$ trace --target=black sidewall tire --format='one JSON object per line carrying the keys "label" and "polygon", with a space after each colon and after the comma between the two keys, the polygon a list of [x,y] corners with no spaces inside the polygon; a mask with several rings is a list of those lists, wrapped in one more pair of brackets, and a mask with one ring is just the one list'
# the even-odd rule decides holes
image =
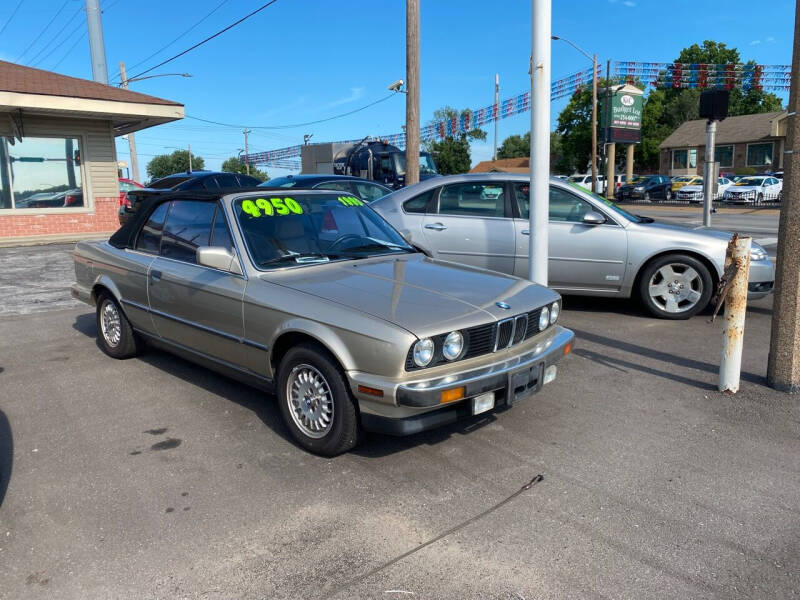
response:
{"label": "black sidewall tire", "polygon": [[[363,436],[358,409],[343,373],[334,358],[321,346],[314,344],[301,344],[289,350],[281,361],[278,370],[278,380],[277,395],[280,409],[284,422],[298,444],[312,453],[329,457],[338,455],[351,449],[360,443]],[[302,432],[294,421],[289,408],[286,387],[289,375],[293,367],[303,363],[311,365],[320,371],[327,381],[333,394],[334,412],[333,426],[325,436],[317,439],[309,437]]]}
{"label": "black sidewall tire", "polygon": [[646,191],[647,192],[644,192],[643,198],[645,201],[649,201],[651,200],[650,193]]}
{"label": "black sidewall tire", "polygon": [[[124,312],[114,297],[107,293],[103,293],[98,296],[96,304],[96,322],[98,342],[101,348],[108,356],[118,359],[125,359],[135,356],[140,353],[142,346],[142,342],[138,335],[134,332]],[[120,316],[120,341],[116,346],[112,346],[107,343],[102,333],[101,318],[101,312],[106,302],[110,302],[114,304]]]}
{"label": "black sidewall tire", "polygon": [[[654,316],[658,318],[673,320],[681,320],[688,319],[705,309],[709,303],[712,295],[713,280],[708,268],[699,260],[690,256],[678,254],[670,254],[656,259],[647,264],[643,271],[639,280],[638,290],[640,299],[647,310]],[[655,272],[660,268],[669,263],[681,263],[691,267],[699,274],[703,282],[703,290],[700,300],[689,310],[679,313],[670,313],[660,308],[649,296],[649,282]]]}
{"label": "black sidewall tire", "polygon": [[666,191],[665,189],[665,199],[666,201],[670,201],[671,199],[671,190],[667,189]]}

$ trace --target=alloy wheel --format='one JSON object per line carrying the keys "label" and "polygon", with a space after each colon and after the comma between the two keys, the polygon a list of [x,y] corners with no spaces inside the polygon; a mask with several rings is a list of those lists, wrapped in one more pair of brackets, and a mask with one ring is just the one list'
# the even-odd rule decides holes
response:
{"label": "alloy wheel", "polygon": [[110,347],[115,348],[119,345],[121,337],[121,317],[116,305],[113,301],[106,299],[101,309],[101,317],[100,321],[102,334],[105,341]]}
{"label": "alloy wheel", "polygon": [[317,439],[324,437],[330,430],[333,424],[334,410],[333,398],[330,386],[320,371],[308,364],[301,364],[294,367],[289,374],[286,385],[286,398],[290,414],[294,422],[304,435]]}
{"label": "alloy wheel", "polygon": [[658,269],[651,277],[648,287],[648,293],[653,302],[661,309],[670,313],[680,313],[692,309],[699,301],[703,294],[703,281],[698,272],[688,265],[680,263],[670,263]]}

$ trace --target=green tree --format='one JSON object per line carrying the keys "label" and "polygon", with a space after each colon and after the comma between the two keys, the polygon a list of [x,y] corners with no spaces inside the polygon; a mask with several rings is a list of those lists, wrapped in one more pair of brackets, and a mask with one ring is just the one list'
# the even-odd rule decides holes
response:
{"label": "green tree", "polygon": [[521,136],[516,134],[506,137],[498,149],[497,155],[498,159],[513,158],[529,157],[530,153],[530,131]]}
{"label": "green tree", "polygon": [[[635,157],[637,169],[654,171],[659,168],[659,144],[683,122],[699,118],[699,100],[701,89],[649,89],[644,101],[642,119],[642,142],[636,146]],[[562,165],[569,172],[575,170],[584,171],[589,163],[591,152],[591,89],[586,87],[575,92],[567,105],[559,115],[556,130],[562,137]],[[707,40],[700,44],[694,44],[682,50],[674,62],[700,64],[728,64],[741,62],[739,51],[717,41]],[[774,94],[758,90],[743,91],[734,89],[730,93],[729,116],[777,111],[782,109],[780,98]],[[598,83],[601,90],[606,86],[605,80]],[[616,152],[618,159],[624,158],[624,153]],[[644,88],[642,82],[634,82],[637,87]]]}
{"label": "green tree", "polygon": [[[683,122],[699,118],[699,101],[701,90],[695,89],[655,89],[649,91],[644,101],[642,120],[642,143],[637,146],[635,160],[640,167],[649,170],[657,170],[659,166],[659,144]],[[726,44],[706,39],[701,45],[694,44],[682,50],[674,62],[694,64],[728,64],[741,62],[740,52],[735,48],[729,48]],[[728,116],[733,116],[778,111],[782,109],[781,99],[774,94],[758,90],[743,91],[738,88],[730,91]],[[746,64],[755,64],[752,60]]]}
{"label": "green tree", "polygon": [[[223,162],[221,167],[222,171],[234,173],[247,174],[247,169],[245,164],[240,161],[238,157],[231,157]],[[270,179],[267,173],[258,169],[251,164],[249,171],[249,175],[258,179],[263,182]]]}
{"label": "green tree", "polygon": [[[172,174],[189,170],[189,154],[187,150],[175,150],[173,153],[160,155],[156,156],[148,162],[146,169],[147,173],[151,180],[157,179]],[[202,170],[204,167],[204,159],[192,153],[192,170]]]}
{"label": "green tree", "polygon": [[[480,129],[472,129],[471,131],[442,139],[428,141],[423,144],[426,150],[432,154],[439,173],[447,175],[468,172],[471,166],[470,145],[470,139],[486,140],[486,132]],[[434,112],[433,123],[451,119],[471,111],[465,110],[460,111],[448,106],[446,106]]]}

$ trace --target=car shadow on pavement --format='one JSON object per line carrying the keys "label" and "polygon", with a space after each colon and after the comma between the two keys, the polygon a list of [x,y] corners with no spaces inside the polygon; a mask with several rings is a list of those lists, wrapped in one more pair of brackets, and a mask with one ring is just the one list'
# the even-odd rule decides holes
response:
{"label": "car shadow on pavement", "polygon": [[644,308],[640,302],[632,298],[615,298],[584,296],[566,295],[562,297],[563,309],[567,311],[592,312],[610,312],[635,317],[646,318],[650,319],[653,318]]}
{"label": "car shadow on pavement", "polygon": [[2,506],[10,481],[13,463],[13,439],[10,424],[7,417],[4,412],[0,409],[0,506]]}
{"label": "car shadow on pavement", "polygon": [[[238,404],[251,411],[268,427],[284,439],[294,443],[289,433],[284,426],[273,394],[229,377],[216,371],[155,347],[147,345],[142,354],[132,360],[139,360],[177,377],[191,384],[202,388],[224,399]],[[98,348],[102,348],[97,338],[96,321],[94,313],[77,315],[72,328],[95,340]]]}
{"label": "car shadow on pavement", "polygon": [[[718,365],[689,358],[680,355],[672,354],[636,344],[584,331],[573,327],[574,332],[578,340],[584,340],[618,350],[622,350],[637,356],[647,357],[661,361],[667,364],[716,374],[720,371]],[[708,388],[708,383],[679,376],[667,371],[663,371],[632,362],[612,357],[606,354],[601,355],[592,351],[578,348],[575,353],[605,364],[609,363],[647,372],[692,385]],[[765,377],[750,372],[741,372],[741,379],[755,384],[765,384]]]}

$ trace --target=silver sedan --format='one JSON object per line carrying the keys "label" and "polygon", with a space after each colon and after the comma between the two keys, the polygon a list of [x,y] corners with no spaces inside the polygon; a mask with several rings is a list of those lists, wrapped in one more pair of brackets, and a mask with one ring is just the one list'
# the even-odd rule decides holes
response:
{"label": "silver sedan", "polygon": [[[564,294],[618,297],[638,296],[654,316],[670,319],[686,319],[705,308],[723,271],[726,246],[731,234],[719,231],[689,228],[656,222],[649,218],[636,216],[597,195],[553,177],[550,184],[549,211],[549,285]],[[437,258],[486,268],[523,277],[528,273],[529,226],[528,222],[529,176],[503,173],[457,175],[432,179],[398,191],[374,202],[371,206],[398,229],[410,242]],[[763,248],[753,242],[749,286],[750,299],[762,297],[771,292],[774,280],[774,266]]]}

